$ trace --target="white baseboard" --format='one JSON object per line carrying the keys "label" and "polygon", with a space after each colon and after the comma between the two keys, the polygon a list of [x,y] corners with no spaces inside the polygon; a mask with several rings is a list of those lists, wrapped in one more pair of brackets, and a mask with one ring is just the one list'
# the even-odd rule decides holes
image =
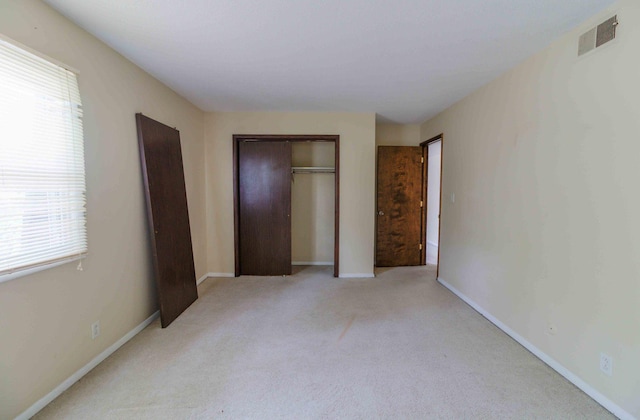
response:
{"label": "white baseboard", "polygon": [[159,311],[157,311],[105,350],[47,394],[22,413],[16,417],[16,420],[28,420],[36,414],[51,402],[74,384],[99,364],[116,351],[159,317]]}
{"label": "white baseboard", "polygon": [[226,278],[235,277],[235,274],[233,273],[214,272],[213,272],[211,272],[206,276],[211,277],[219,277]]}
{"label": "white baseboard", "polygon": [[373,278],[375,277],[374,273],[341,273],[338,278]]}
{"label": "white baseboard", "polygon": [[297,266],[334,266],[333,262],[316,262],[298,261],[294,261],[293,260],[292,265]]}
{"label": "white baseboard", "polygon": [[209,274],[207,273],[197,280],[196,285],[199,285],[205,280],[209,277]]}
{"label": "white baseboard", "polygon": [[558,362],[542,351],[496,318],[450,284],[439,277],[438,282],[448,289],[488,320],[532,353],[557,372],[583,391],[601,405],[622,420],[633,420],[636,418],[616,404]]}
{"label": "white baseboard", "polygon": [[209,272],[204,275],[199,279],[197,281],[197,285],[199,285],[205,280],[208,278],[213,277],[221,277],[226,278],[231,277],[235,277],[235,273],[219,273]]}

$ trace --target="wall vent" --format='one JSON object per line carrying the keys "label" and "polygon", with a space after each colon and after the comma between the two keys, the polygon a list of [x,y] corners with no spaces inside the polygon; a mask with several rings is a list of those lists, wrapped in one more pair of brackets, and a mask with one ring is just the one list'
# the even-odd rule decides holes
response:
{"label": "wall vent", "polygon": [[578,56],[580,56],[597,48],[616,38],[616,29],[618,25],[617,15],[612,17],[581,35],[579,39]]}

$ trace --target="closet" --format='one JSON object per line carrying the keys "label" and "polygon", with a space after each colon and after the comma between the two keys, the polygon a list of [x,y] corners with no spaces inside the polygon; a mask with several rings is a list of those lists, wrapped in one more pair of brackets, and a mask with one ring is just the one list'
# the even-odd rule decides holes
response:
{"label": "closet", "polygon": [[334,265],[334,277],[339,275],[339,136],[332,135],[320,136],[233,135],[234,165],[235,275],[287,275],[292,273],[292,264],[303,265]]}

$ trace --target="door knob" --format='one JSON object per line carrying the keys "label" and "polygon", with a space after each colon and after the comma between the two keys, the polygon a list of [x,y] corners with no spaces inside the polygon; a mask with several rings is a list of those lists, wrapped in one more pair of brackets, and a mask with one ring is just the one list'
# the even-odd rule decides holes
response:
{"label": "door knob", "polygon": [[383,216],[384,214],[384,212],[383,211],[379,211],[378,214],[379,216]]}

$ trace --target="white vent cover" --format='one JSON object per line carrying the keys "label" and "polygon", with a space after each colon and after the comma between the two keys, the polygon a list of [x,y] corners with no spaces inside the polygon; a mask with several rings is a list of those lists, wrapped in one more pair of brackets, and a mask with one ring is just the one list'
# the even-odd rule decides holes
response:
{"label": "white vent cover", "polygon": [[617,16],[614,16],[596,27],[593,28],[580,36],[579,40],[578,55],[580,56],[599,47],[616,38],[616,30],[618,23]]}

